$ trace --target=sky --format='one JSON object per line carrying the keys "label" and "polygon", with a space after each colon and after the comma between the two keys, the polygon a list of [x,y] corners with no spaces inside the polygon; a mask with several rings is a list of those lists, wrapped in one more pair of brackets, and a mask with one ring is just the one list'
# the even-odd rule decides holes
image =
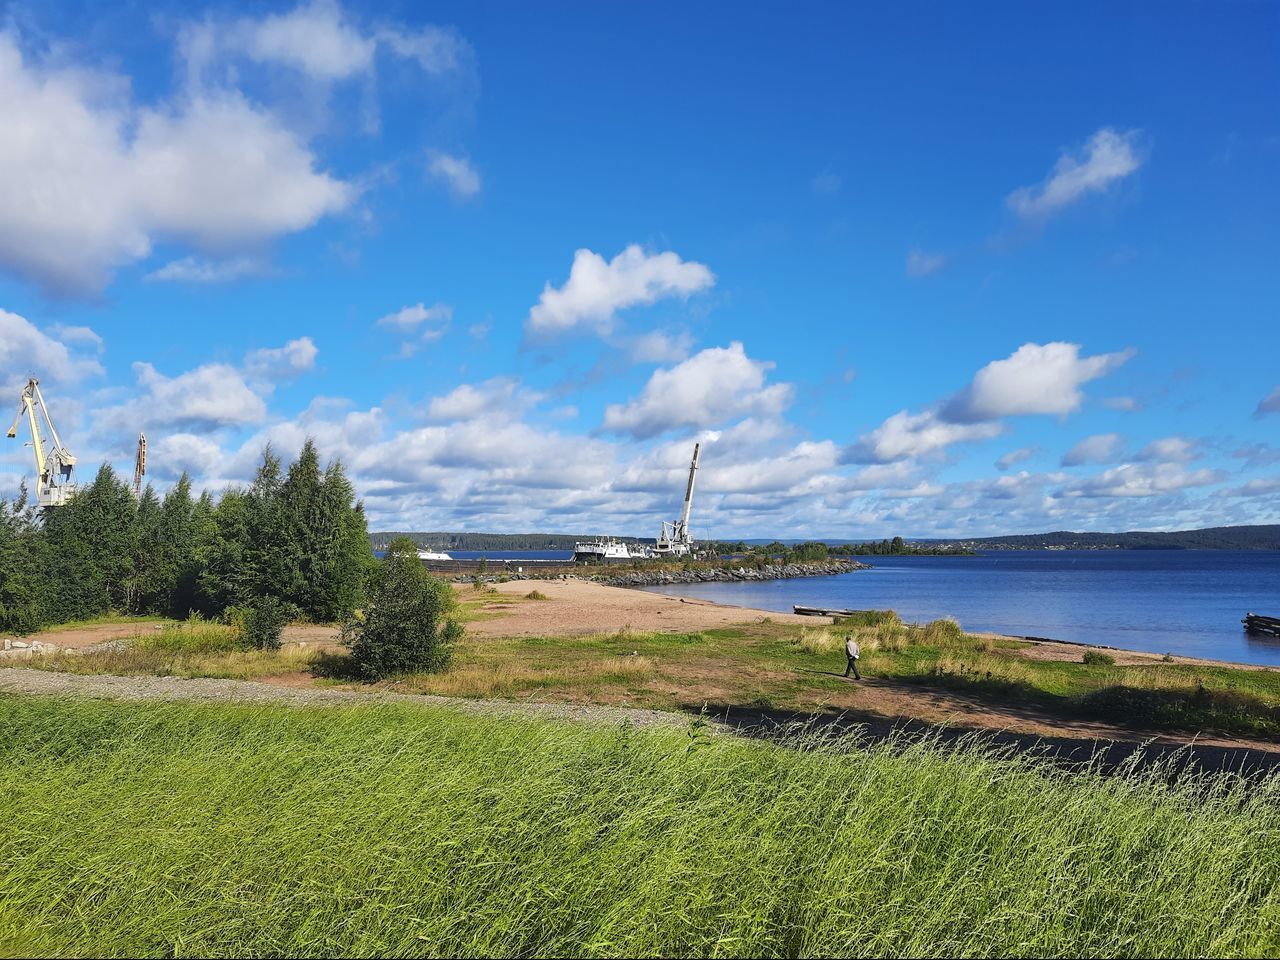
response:
{"label": "sky", "polygon": [[[214,493],[249,480],[266,444],[290,458],[308,436],[351,474],[374,529],[650,535],[678,514],[693,443],[704,448],[691,527],[697,537],[963,537],[1052,530],[1163,530],[1280,520],[1280,4],[1262,3],[513,3],[52,3],[0,5],[0,391],[12,398],[35,375],[83,482],[105,461],[131,477],[138,432],[148,435],[149,479],[163,491],[183,472]],[[0,446],[0,494],[12,497],[33,468],[25,434]]]}

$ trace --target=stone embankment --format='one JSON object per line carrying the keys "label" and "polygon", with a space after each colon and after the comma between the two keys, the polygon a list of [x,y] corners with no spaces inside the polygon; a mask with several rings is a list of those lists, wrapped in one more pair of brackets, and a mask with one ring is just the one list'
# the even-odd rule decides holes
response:
{"label": "stone embankment", "polygon": [[751,582],[842,574],[863,569],[870,569],[869,565],[850,560],[829,560],[825,561],[768,565],[758,568],[747,566],[726,566],[702,569],[684,569],[672,568],[628,571],[609,574],[599,574],[590,578],[605,585],[629,587],[655,586],[709,582]]}

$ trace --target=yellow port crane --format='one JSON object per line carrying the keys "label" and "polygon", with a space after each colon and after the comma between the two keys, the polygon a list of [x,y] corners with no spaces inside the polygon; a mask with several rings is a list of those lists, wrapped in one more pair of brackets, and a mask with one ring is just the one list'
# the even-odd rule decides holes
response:
{"label": "yellow port crane", "polygon": [[[72,474],[76,459],[62,443],[55,428],[35,378],[30,378],[20,397],[20,405],[14,421],[7,434],[8,438],[15,438],[24,413],[28,420],[32,437],[29,444],[33,449],[38,479],[36,497],[38,505],[43,508],[51,508],[63,505],[74,495],[75,489]],[[47,429],[49,441],[42,435],[41,418]]]}
{"label": "yellow port crane", "polygon": [[136,498],[141,496],[143,479],[146,472],[147,457],[146,446],[146,438],[144,433],[140,432],[135,460],[135,468],[133,484],[133,491]]}

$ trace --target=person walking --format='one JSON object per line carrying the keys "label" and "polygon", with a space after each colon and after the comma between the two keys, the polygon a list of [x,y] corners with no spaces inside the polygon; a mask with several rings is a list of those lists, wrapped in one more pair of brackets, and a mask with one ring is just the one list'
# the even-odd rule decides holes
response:
{"label": "person walking", "polygon": [[843,677],[847,678],[852,672],[854,678],[858,680],[862,679],[858,670],[858,666],[857,662],[860,657],[860,650],[859,646],[852,635],[847,635],[845,642],[845,649],[847,660],[847,666]]}

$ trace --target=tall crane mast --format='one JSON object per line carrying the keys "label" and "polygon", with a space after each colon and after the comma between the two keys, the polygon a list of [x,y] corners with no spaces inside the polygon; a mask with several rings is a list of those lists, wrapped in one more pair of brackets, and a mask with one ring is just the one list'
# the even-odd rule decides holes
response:
{"label": "tall crane mast", "polygon": [[[37,475],[37,502],[40,507],[51,508],[63,505],[74,495],[75,489],[72,474],[76,459],[61,442],[39,388],[37,378],[30,378],[20,397],[20,407],[7,434],[8,438],[14,438],[25,413],[33,436],[30,445],[33,449]],[[47,429],[48,439],[42,434],[41,419]]]}
{"label": "tall crane mast", "polygon": [[671,522],[663,521],[661,532],[655,544],[655,553],[664,556],[674,556],[691,555],[694,551],[694,542],[688,527],[694,488],[700,457],[700,444],[696,442],[690,467],[682,513],[678,521]]}
{"label": "tall crane mast", "polygon": [[143,478],[146,472],[147,455],[146,446],[146,438],[144,433],[140,433],[135,460],[135,468],[133,484],[133,491],[136,498],[141,496]]}

